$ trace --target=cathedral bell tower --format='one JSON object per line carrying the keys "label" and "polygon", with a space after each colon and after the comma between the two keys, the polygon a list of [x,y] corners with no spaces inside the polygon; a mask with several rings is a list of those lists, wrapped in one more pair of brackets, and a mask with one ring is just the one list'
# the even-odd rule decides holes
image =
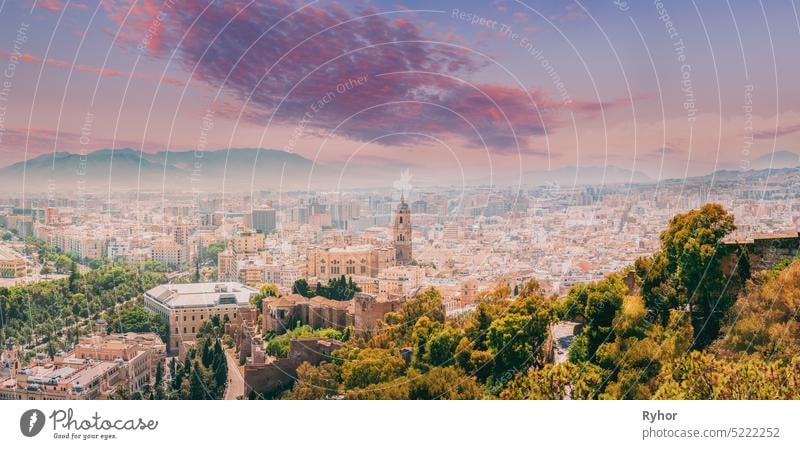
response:
{"label": "cathedral bell tower", "polygon": [[405,201],[404,194],[401,194],[400,202],[395,213],[394,222],[394,245],[396,256],[396,262],[400,265],[406,265],[411,263],[412,259],[412,239],[411,212],[409,206]]}

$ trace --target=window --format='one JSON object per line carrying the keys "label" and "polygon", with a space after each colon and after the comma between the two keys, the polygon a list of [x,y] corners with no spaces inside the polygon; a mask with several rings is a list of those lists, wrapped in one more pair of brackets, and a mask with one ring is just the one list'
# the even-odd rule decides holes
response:
{"label": "window", "polygon": [[183,331],[184,334],[187,333],[187,328],[185,327],[184,326]]}
{"label": "window", "polygon": [[192,321],[195,321],[195,317],[193,314],[192,319]]}
{"label": "window", "polygon": [[403,224],[403,218],[401,215],[399,218],[399,223],[402,224]]}
{"label": "window", "polygon": [[183,319],[184,323],[186,321],[186,317],[184,314]]}
{"label": "window", "polygon": [[193,333],[197,332],[195,330],[195,328],[193,325],[192,329],[192,333]]}

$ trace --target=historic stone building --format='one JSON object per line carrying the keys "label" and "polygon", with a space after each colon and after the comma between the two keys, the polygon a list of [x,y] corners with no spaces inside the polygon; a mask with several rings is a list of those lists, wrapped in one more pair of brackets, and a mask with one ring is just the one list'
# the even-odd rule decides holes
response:
{"label": "historic stone building", "polygon": [[312,338],[291,340],[287,357],[283,358],[268,357],[263,348],[263,344],[257,339],[251,342],[252,347],[251,354],[245,362],[243,373],[245,388],[245,396],[249,396],[252,391],[269,397],[274,393],[292,387],[297,376],[297,369],[304,361],[313,365],[318,365],[322,362],[332,360],[332,352],[342,347],[342,343],[332,339]]}
{"label": "historic stone building", "polygon": [[181,342],[194,342],[202,324],[213,316],[217,316],[224,322],[240,323],[244,319],[255,320],[256,310],[249,299],[257,294],[258,290],[233,282],[219,282],[219,283],[163,284],[144,293],[144,308],[158,315],[168,325],[169,337],[167,350],[170,355],[181,351]]}
{"label": "historic stone building", "polygon": [[353,326],[356,332],[369,334],[374,331],[378,321],[382,320],[386,313],[399,310],[403,300],[390,298],[384,294],[373,295],[364,293],[357,293],[351,301],[336,301],[320,297],[306,298],[300,295],[294,294],[270,300],[265,300],[262,304],[262,330],[264,334],[271,332],[281,334],[296,325],[309,325],[314,328],[325,328],[342,329],[348,326]]}
{"label": "historic stone building", "polygon": [[362,276],[367,277],[377,277],[381,271],[396,264],[395,251],[391,246],[378,247],[371,245],[356,245],[358,246],[335,247],[324,248],[320,247],[312,247],[307,250],[307,273],[309,277],[325,281],[344,275],[348,277]]}
{"label": "historic stone building", "polygon": [[404,195],[401,195],[401,199],[395,214],[394,223],[394,240],[395,256],[397,264],[405,265],[409,264],[413,261],[412,252],[412,236],[411,213],[410,207],[405,200]]}
{"label": "historic stone building", "polygon": [[800,233],[792,233],[784,234],[759,234],[748,236],[731,235],[725,238],[723,244],[727,253],[722,261],[722,271],[728,275],[736,274],[741,275],[741,270],[752,273],[769,269],[775,264],[784,259],[790,259],[800,256]]}

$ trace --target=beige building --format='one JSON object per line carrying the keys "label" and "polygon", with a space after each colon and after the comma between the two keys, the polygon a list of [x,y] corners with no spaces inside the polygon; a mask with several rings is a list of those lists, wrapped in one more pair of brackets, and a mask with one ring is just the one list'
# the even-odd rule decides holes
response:
{"label": "beige building", "polygon": [[56,363],[48,360],[37,361],[34,365],[18,370],[14,377],[3,379],[0,385],[0,399],[33,400],[101,399],[107,398],[115,392],[118,384],[122,381],[122,368],[120,364],[112,362],[65,358]]}
{"label": "beige building", "polygon": [[171,240],[162,240],[155,243],[152,248],[152,260],[163,263],[172,267],[179,267],[187,264],[189,260],[188,248],[185,246]]}
{"label": "beige building", "polygon": [[109,233],[108,229],[83,226],[66,228],[61,226],[55,226],[36,223],[33,232],[35,237],[46,242],[48,245],[57,247],[65,253],[72,253],[82,259],[91,260],[96,260],[106,257],[108,254]]}
{"label": "beige building", "polygon": [[356,276],[377,277],[381,271],[396,264],[394,247],[390,246],[376,247],[372,245],[358,245],[360,246],[336,247],[328,248],[312,247],[307,250],[307,275],[311,278],[326,280],[343,276]]}
{"label": "beige building", "polygon": [[236,268],[236,256],[231,248],[227,248],[219,253],[218,254],[218,279],[221,281],[230,281],[235,279],[236,275],[235,266]]}
{"label": "beige building", "polygon": [[128,333],[126,334],[98,335],[82,338],[72,352],[56,354],[52,359],[41,353],[33,358],[27,367],[21,367],[18,351],[12,342],[8,343],[0,358],[0,399],[27,400],[106,399],[123,386],[131,393],[142,392],[145,386],[151,385],[157,364],[164,358],[165,345],[155,333]]}
{"label": "beige building", "polygon": [[22,255],[1,243],[0,244],[0,277],[6,277],[10,278],[15,277],[23,277],[26,275],[27,271],[26,261]]}
{"label": "beige building", "polygon": [[230,246],[237,255],[252,254],[256,254],[266,249],[266,244],[265,235],[257,233],[255,230],[250,229],[246,229],[239,232],[237,236],[230,240]]}
{"label": "beige building", "polygon": [[236,268],[238,275],[238,281],[245,285],[256,288],[263,284],[265,279],[266,265],[263,259],[257,256],[247,256],[247,257],[240,259],[236,262]]}
{"label": "beige building", "polygon": [[391,296],[405,297],[406,298],[412,296],[421,287],[424,271],[419,267],[411,265],[401,266],[390,267],[382,271],[377,278],[378,292],[387,294]]}
{"label": "beige building", "polygon": [[166,346],[159,336],[154,333],[127,333],[123,334],[99,335],[81,338],[72,353],[75,357],[100,361],[118,362],[123,360],[123,377],[129,392],[141,392],[144,386],[151,384],[158,362],[165,357]]}
{"label": "beige building", "polygon": [[287,261],[282,263],[274,263],[266,265],[264,282],[268,284],[274,284],[283,289],[290,290],[296,280],[307,277],[305,271],[306,265],[298,261]]}
{"label": "beige building", "polygon": [[259,292],[255,289],[233,281],[217,283],[165,284],[145,292],[144,305],[146,309],[158,315],[168,324],[169,336],[167,351],[171,354],[179,351],[181,342],[194,342],[202,323],[217,315],[221,320],[239,324],[244,319],[254,320],[255,308],[250,302],[250,298]]}

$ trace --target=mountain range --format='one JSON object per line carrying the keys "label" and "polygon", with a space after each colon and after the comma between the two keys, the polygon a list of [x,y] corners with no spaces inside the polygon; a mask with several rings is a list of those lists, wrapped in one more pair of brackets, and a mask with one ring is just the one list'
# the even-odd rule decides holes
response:
{"label": "mountain range", "polygon": [[245,148],[204,152],[178,151],[147,153],[127,148],[114,150],[104,149],[85,154],[61,152],[39,156],[24,162],[16,163],[0,169],[0,188],[19,191],[24,183],[27,191],[39,192],[49,188],[58,191],[73,191],[82,189],[87,192],[98,193],[110,190],[173,191],[191,191],[195,189],[203,192],[238,191],[277,189],[283,185],[285,191],[309,188],[309,175],[313,173],[312,189],[317,182],[330,181],[333,175],[327,167],[316,165],[310,160],[296,154],[275,150]]}
{"label": "mountain range", "polygon": [[[40,193],[48,190],[62,192],[82,191],[95,194],[122,190],[190,192],[243,192],[265,190],[301,191],[306,190],[331,190],[374,187],[389,188],[398,176],[401,167],[361,165],[320,164],[297,154],[278,150],[245,148],[199,152],[189,151],[164,151],[150,153],[125,148],[116,150],[102,149],[86,154],[59,152],[40,156],[0,168],[0,188],[7,192],[20,192],[24,186],[27,192]],[[577,185],[655,182],[643,172],[610,166],[561,167],[550,170],[527,171],[522,174],[522,184],[531,186],[544,184]],[[751,163],[751,170],[784,169],[800,166],[798,154],[783,150],[754,159]],[[420,185],[422,179],[438,179],[444,184],[453,184],[436,174],[437,167],[426,168],[414,168],[417,174],[423,172],[424,176],[415,176],[415,184]],[[515,176],[498,176],[493,180],[496,185],[516,185],[521,181]],[[736,170],[720,170],[714,173],[725,178]],[[487,183],[485,179],[470,179],[466,181],[478,184]]]}

